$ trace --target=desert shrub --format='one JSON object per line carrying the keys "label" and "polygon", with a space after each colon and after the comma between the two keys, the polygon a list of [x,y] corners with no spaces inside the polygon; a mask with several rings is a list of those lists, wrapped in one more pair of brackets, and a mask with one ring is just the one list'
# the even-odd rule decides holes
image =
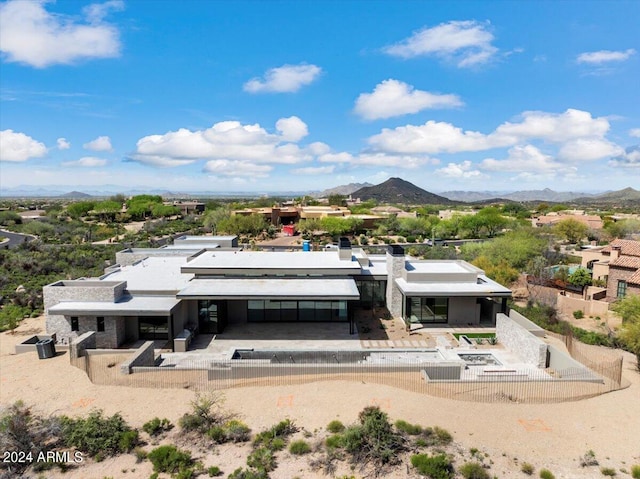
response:
{"label": "desert shrub", "polygon": [[148,459],[152,462],[155,472],[166,472],[172,474],[176,474],[182,471],[189,470],[193,463],[191,455],[188,451],[182,451],[172,445],[164,445],[153,449],[148,455]]}
{"label": "desert shrub", "polygon": [[[57,418],[43,418],[34,414],[20,400],[7,408],[3,408],[0,417],[0,451],[22,451],[32,453],[35,461],[41,454],[54,449],[57,444],[60,433],[60,424]],[[30,465],[27,463],[16,463],[0,462],[0,469],[11,468],[12,473],[20,474]],[[40,461],[34,463],[34,470],[39,471],[54,467],[56,463]]]}
{"label": "desert shrub", "polygon": [[212,466],[208,468],[207,471],[209,477],[216,477],[222,475],[223,473],[218,466]]}
{"label": "desert shrub", "polygon": [[269,429],[261,432],[257,434],[253,441],[254,447],[265,447],[274,450],[278,450],[283,448],[289,436],[298,431],[298,429],[293,421],[286,419],[273,426]]}
{"label": "desert shrub", "polygon": [[136,447],[133,451],[133,452],[136,457],[136,463],[139,463],[143,461],[147,458],[148,454],[144,449],[140,447]]}
{"label": "desert shrub", "polygon": [[130,452],[135,448],[139,441],[139,435],[137,430],[129,430],[121,434],[119,442],[119,447],[120,451],[125,452]]}
{"label": "desert shrub", "polygon": [[541,469],[539,475],[540,478],[543,479],[555,479],[555,476],[550,470],[546,469]]}
{"label": "desert shrub", "polygon": [[274,456],[274,452],[270,449],[266,447],[259,447],[250,454],[247,459],[247,465],[251,468],[258,470],[262,470],[267,472],[272,471],[276,468],[276,461]]}
{"label": "desert shrub", "polygon": [[410,460],[412,465],[421,475],[426,476],[431,479],[453,479],[455,471],[449,458],[444,454],[432,456],[425,454],[412,455]]}
{"label": "desert shrub", "polygon": [[419,439],[422,439],[421,444],[424,444],[424,446],[444,446],[449,444],[452,442],[453,438],[448,431],[437,426],[433,427],[429,427],[423,428]]}
{"label": "desert shrub", "polygon": [[342,435],[337,434],[333,434],[335,435],[330,436],[325,439],[325,443],[326,447],[332,449],[339,448],[343,447]]}
{"label": "desert shrub", "polygon": [[467,462],[460,467],[459,471],[462,476],[466,479],[490,479],[490,476],[483,466],[483,465],[477,462]]}
{"label": "desert shrub", "polygon": [[534,466],[529,463],[526,463],[526,462],[521,465],[521,470],[524,474],[531,475],[532,475],[535,470]]}
{"label": "desert shrub", "polygon": [[291,443],[289,447],[289,453],[296,455],[303,455],[311,452],[311,447],[306,441],[302,440],[298,440]]}
{"label": "desert shrub", "polygon": [[224,424],[224,428],[228,441],[235,442],[247,442],[250,438],[251,429],[244,423],[240,421],[235,419],[231,419]]}
{"label": "desert shrub", "polygon": [[228,479],[269,479],[268,473],[264,470],[246,469],[238,468],[232,473],[228,477]]}
{"label": "desert shrub", "polygon": [[129,451],[138,443],[137,431],[132,430],[123,419],[121,415],[117,413],[110,417],[103,417],[101,410],[91,412],[88,417],[73,419],[65,416],[61,417],[62,435],[64,443],[69,447],[73,447],[94,457],[99,456],[103,457]]}
{"label": "desert shrub", "polygon": [[335,433],[333,434],[342,432],[345,428],[344,424],[341,421],[337,420],[332,420],[327,426],[326,428],[328,432]]}
{"label": "desert shrub", "polygon": [[631,467],[631,475],[633,479],[640,479],[640,465],[635,465]]}
{"label": "desert shrub", "polygon": [[574,319],[582,319],[584,316],[584,312],[581,310],[576,310],[572,312]]}
{"label": "desert shrub", "polygon": [[214,426],[207,431],[207,435],[216,443],[221,444],[227,442],[227,437],[226,432],[223,426]]}
{"label": "desert shrub", "polygon": [[157,417],[155,417],[143,425],[142,428],[149,436],[156,436],[171,430],[173,426],[169,420],[165,418],[161,419]]}
{"label": "desert shrub", "polygon": [[596,466],[599,464],[595,456],[595,454],[593,450],[588,450],[584,455],[580,457],[580,463],[581,467]]}
{"label": "desert shrub", "polygon": [[222,425],[233,418],[233,414],[227,412],[222,409],[223,399],[221,395],[216,393],[209,393],[207,394],[198,394],[195,400],[191,401],[192,411],[184,414],[179,420],[179,424],[182,430],[186,432],[196,431],[205,434],[214,426]]}
{"label": "desert shrub", "polygon": [[602,475],[611,477],[616,476],[617,473],[615,469],[610,467],[601,467],[600,471]]}
{"label": "desert shrub", "polygon": [[422,427],[419,425],[414,425],[407,422],[403,420],[397,420],[394,424],[396,429],[409,435],[419,435],[422,431]]}

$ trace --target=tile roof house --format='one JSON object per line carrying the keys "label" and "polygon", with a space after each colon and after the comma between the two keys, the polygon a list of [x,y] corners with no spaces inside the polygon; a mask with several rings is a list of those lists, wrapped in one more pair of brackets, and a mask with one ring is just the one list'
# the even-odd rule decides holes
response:
{"label": "tile roof house", "polygon": [[630,294],[640,294],[640,241],[617,239],[601,250],[605,260],[608,256],[608,261],[609,271],[607,281],[607,300],[612,301]]}

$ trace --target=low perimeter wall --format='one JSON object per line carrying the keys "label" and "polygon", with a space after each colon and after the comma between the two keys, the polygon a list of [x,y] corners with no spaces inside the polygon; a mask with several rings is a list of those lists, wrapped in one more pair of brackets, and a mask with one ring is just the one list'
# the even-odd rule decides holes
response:
{"label": "low perimeter wall", "polygon": [[524,327],[502,313],[498,313],[496,319],[496,338],[510,350],[516,353],[525,363],[534,365],[539,368],[545,368],[547,360],[547,344],[534,335]]}
{"label": "low perimeter wall", "polygon": [[586,300],[579,298],[570,297],[565,295],[558,295],[557,302],[557,307],[560,312],[567,315],[571,315],[575,311],[579,310],[588,316],[595,316],[606,317],[608,313],[610,303],[604,301],[590,300]]}
{"label": "low perimeter wall", "polygon": [[96,332],[90,331],[83,334],[72,340],[69,348],[71,364],[75,364],[79,358],[86,355],[85,351],[88,349],[96,349]]}
{"label": "low perimeter wall", "polygon": [[125,361],[120,364],[120,373],[129,375],[133,372],[133,367],[141,367],[145,366],[149,367],[154,366],[155,362],[154,344],[153,341],[146,341],[138,350]]}

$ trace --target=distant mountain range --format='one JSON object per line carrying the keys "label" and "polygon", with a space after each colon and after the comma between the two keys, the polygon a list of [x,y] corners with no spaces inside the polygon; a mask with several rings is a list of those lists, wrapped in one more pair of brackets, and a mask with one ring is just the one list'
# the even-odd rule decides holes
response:
{"label": "distant mountain range", "polygon": [[411,183],[400,178],[392,178],[378,185],[363,187],[352,193],[352,198],[359,198],[364,201],[371,199],[375,200],[380,203],[422,204],[451,204],[454,202],[449,199],[424,190]]}
{"label": "distant mountain range", "polygon": [[320,198],[325,198],[331,195],[343,195],[347,196],[364,187],[374,186],[370,183],[367,182],[363,183],[350,183],[346,185],[342,185],[325,190],[321,192],[315,193],[312,196]]}
{"label": "distant mountain range", "polygon": [[617,203],[624,204],[629,203],[631,204],[640,203],[640,191],[634,189],[630,187],[624,189],[588,197],[580,197],[577,201],[585,203]]}
{"label": "distant mountain range", "polygon": [[478,202],[498,198],[520,202],[535,201],[566,202],[581,198],[588,198],[596,195],[582,192],[558,192],[547,188],[542,190],[528,190],[512,192],[500,191],[483,191],[479,192],[459,191],[445,191],[440,194],[454,201],[471,202]]}

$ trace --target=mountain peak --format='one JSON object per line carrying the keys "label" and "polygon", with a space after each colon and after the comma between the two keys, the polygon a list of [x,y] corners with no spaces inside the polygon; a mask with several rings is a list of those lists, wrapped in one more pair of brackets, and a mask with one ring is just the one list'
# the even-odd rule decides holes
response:
{"label": "mountain peak", "polygon": [[449,204],[454,203],[447,198],[432,193],[422,189],[407,181],[397,177],[393,177],[378,185],[362,188],[352,193],[352,197],[364,200],[373,199],[379,202],[384,203],[421,204]]}

